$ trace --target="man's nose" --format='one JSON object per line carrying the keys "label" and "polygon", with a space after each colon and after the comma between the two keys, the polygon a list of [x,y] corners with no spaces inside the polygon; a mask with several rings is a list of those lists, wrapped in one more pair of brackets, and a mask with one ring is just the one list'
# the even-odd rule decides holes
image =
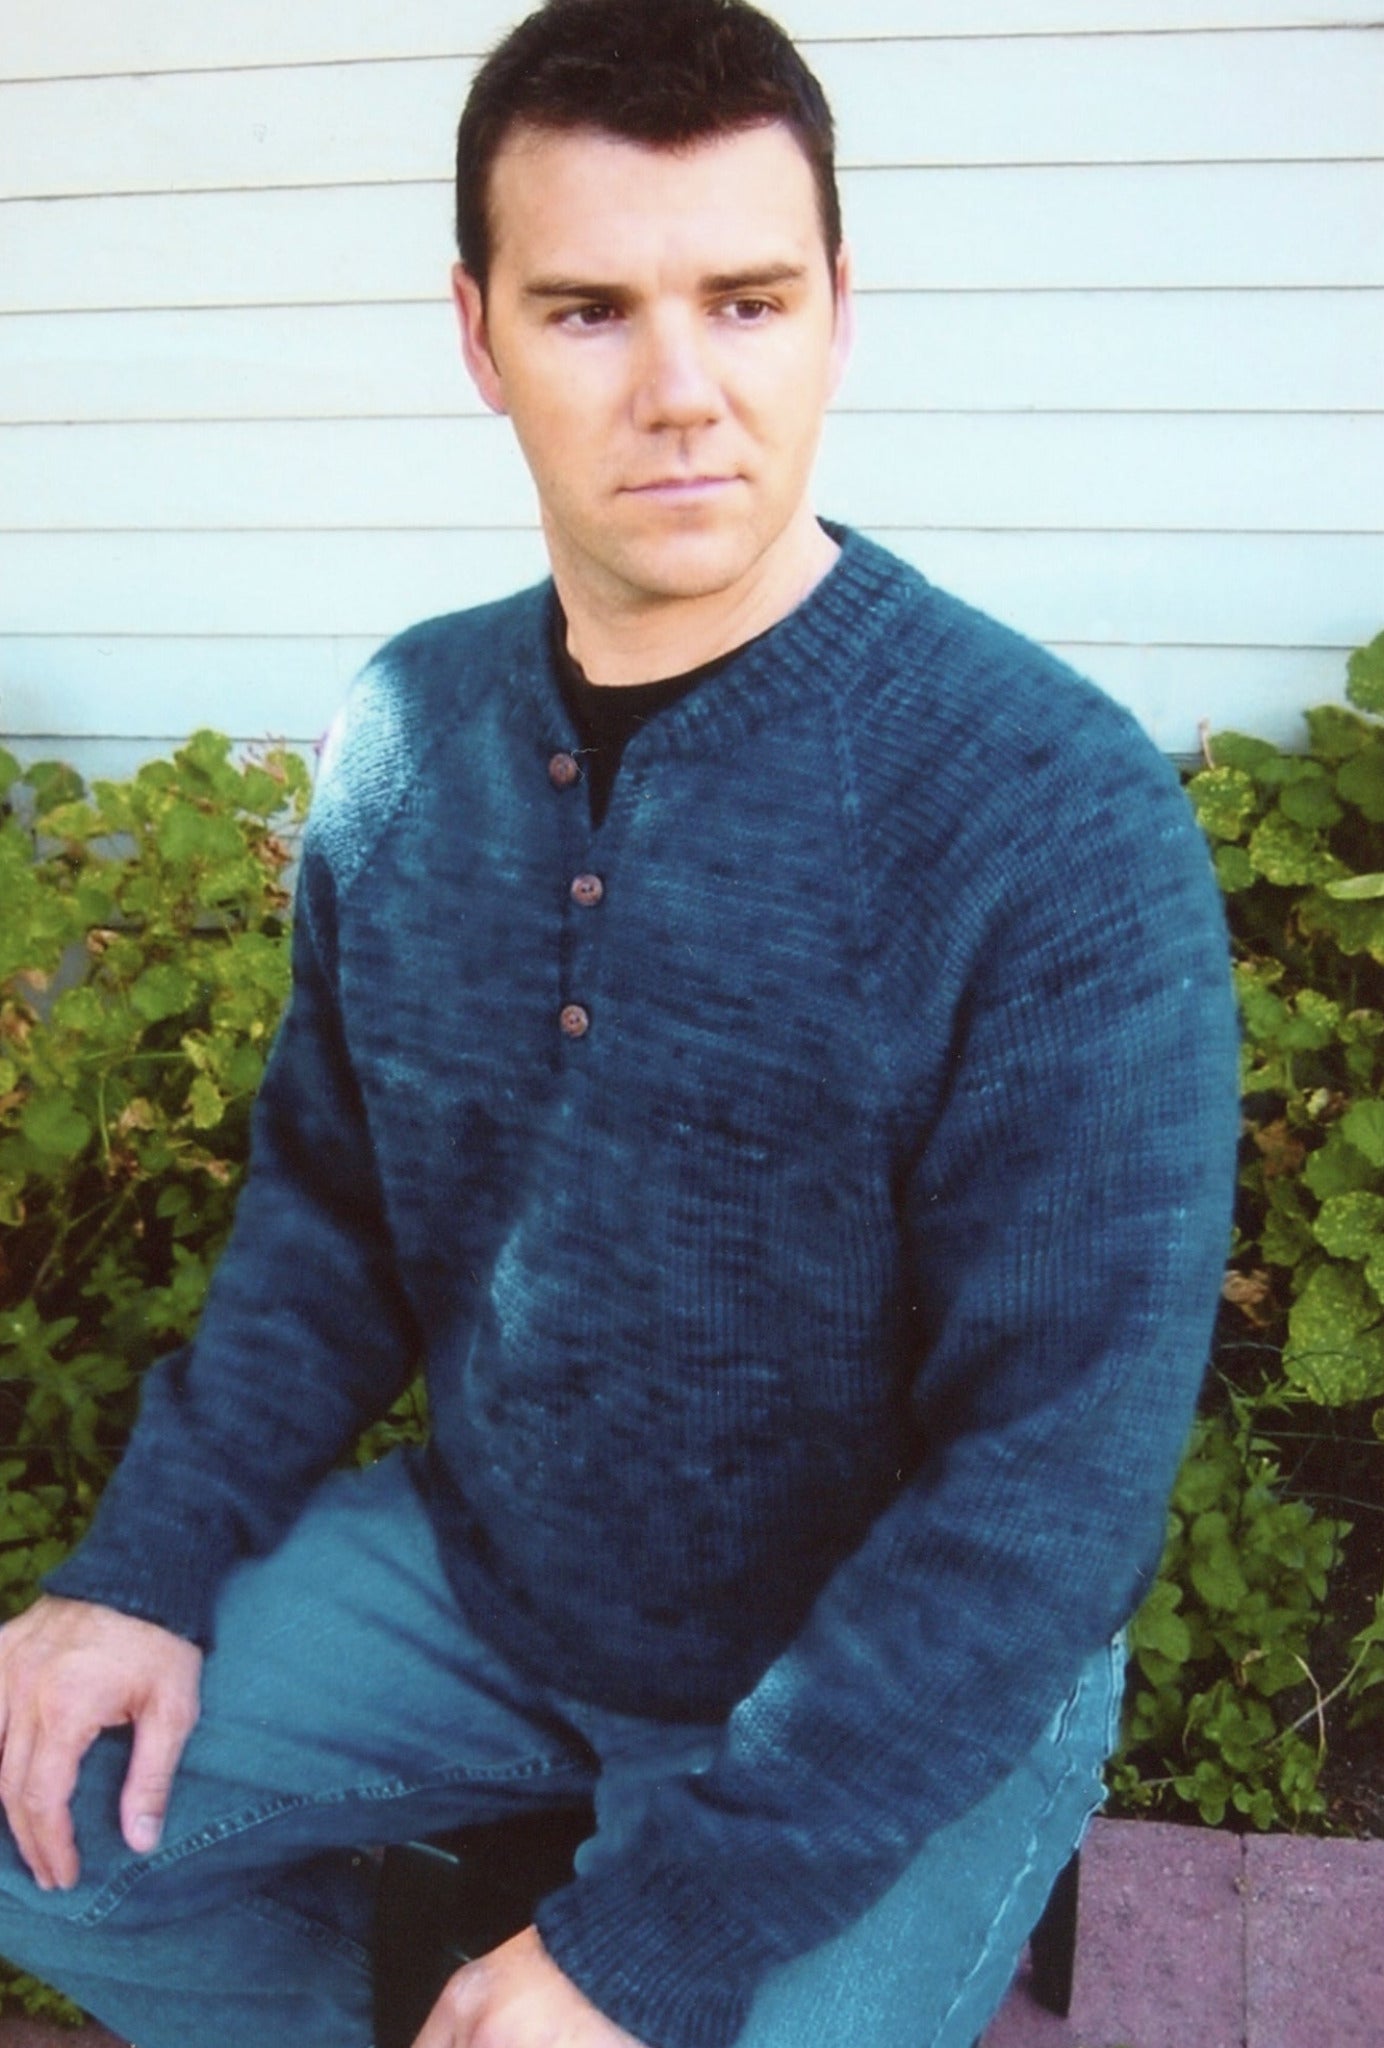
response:
{"label": "man's nose", "polygon": [[636,425],[646,430],[671,427],[685,428],[716,420],[725,410],[725,400],[714,358],[713,345],[698,316],[680,312],[651,316],[639,341],[634,399]]}

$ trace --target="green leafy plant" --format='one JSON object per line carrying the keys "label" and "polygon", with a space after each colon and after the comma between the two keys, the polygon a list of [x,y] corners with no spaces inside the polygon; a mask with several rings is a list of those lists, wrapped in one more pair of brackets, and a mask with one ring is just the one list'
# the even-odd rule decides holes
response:
{"label": "green leafy plant", "polygon": [[[287,877],[308,797],[308,770],[293,751],[272,747],[237,763],[225,738],[200,731],[170,760],[151,761],[127,781],[84,784],[60,762],[22,766],[0,748],[0,1621],[30,1602],[40,1577],[78,1540],[128,1433],[144,1368],[192,1333],[247,1164],[249,1113],[289,982]],[[424,1429],[421,1393],[414,1389],[354,1450],[363,1459]],[[0,2005],[71,2016],[64,2000],[0,1966]]]}
{"label": "green leafy plant", "polygon": [[0,752],[0,1221],[0,1615],[30,1598],[35,1580],[78,1536],[129,1426],[139,1375],[152,1358],[190,1334],[230,1218],[245,1159],[248,1114],[288,983],[286,870],[308,792],[305,764],[282,748],[236,766],[224,738],[200,732],[170,761],[152,761],[127,783],[99,782],[88,792],[71,770],[52,762],[25,769]]}
{"label": "green leafy plant", "polygon": [[1216,1826],[1232,1811],[1259,1827],[1320,1816],[1326,1805],[1318,1786],[1321,1748],[1276,1710],[1278,1702],[1310,1680],[1308,1657],[1347,1525],[1286,1496],[1272,1443],[1255,1429],[1249,1403],[1237,1400],[1229,1414],[1199,1421],[1174,1494],[1168,1544],[1158,1582],[1130,1629],[1130,1647],[1137,1674],[1126,1722],[1126,1747],[1177,1758],[1176,1766],[1158,1775],[1124,1760],[1114,1767],[1112,1788],[1133,1806],[1148,1807],[1168,1792]]}
{"label": "green leafy plant", "polygon": [[[1189,1805],[1213,1825],[1231,1814],[1256,1827],[1318,1820],[1326,1806],[1318,1783],[1328,1744],[1329,1716],[1371,1711],[1384,1678],[1380,1601],[1353,1635],[1328,1626],[1332,1576],[1347,1555],[1353,1526],[1295,1495],[1284,1452],[1304,1438],[1384,1432],[1384,1155],[1384,724],[1384,634],[1349,660],[1346,707],[1309,711],[1307,751],[1293,754],[1239,733],[1216,736],[1188,786],[1225,890],[1243,1027],[1244,1154],[1218,1371],[1177,1487],[1160,1579],[1130,1632],[1136,1674],[1112,1786],[1126,1806]],[[1384,1515],[1380,1451],[1364,1513]],[[1334,1666],[1316,1669],[1334,1639]]]}

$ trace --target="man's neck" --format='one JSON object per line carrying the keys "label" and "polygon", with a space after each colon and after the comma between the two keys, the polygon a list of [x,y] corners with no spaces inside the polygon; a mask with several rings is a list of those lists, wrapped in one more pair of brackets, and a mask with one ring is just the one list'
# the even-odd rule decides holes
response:
{"label": "man's neck", "polygon": [[839,553],[838,545],[813,518],[798,547],[762,564],[762,573],[749,577],[730,591],[640,605],[606,602],[587,586],[584,578],[567,573],[557,550],[552,555],[553,574],[567,623],[567,648],[589,683],[617,686],[654,682],[696,670],[758,637],[799,606],[832,567]]}

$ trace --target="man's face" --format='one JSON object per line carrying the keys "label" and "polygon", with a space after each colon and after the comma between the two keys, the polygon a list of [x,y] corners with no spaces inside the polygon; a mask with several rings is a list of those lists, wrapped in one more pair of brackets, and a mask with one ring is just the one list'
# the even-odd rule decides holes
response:
{"label": "man's face", "polygon": [[454,279],[467,364],[486,403],[510,416],[537,486],[553,569],[591,602],[627,611],[738,589],[770,557],[820,541],[807,497],[823,413],[844,364],[848,335],[848,281],[844,257],[834,279],[825,251],[812,172],[789,130],[769,125],[673,152],[639,146],[599,132],[518,131],[500,150],[492,175],[493,258],[484,303],[473,279],[458,267]]}

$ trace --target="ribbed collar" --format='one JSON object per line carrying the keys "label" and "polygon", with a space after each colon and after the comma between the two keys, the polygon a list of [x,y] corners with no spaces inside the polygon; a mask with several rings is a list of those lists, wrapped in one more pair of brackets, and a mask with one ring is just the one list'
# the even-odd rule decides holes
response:
{"label": "ribbed collar", "polygon": [[[707,751],[734,741],[786,706],[801,702],[805,693],[842,690],[870,661],[894,614],[928,587],[919,573],[853,529],[822,522],[841,550],[836,562],[807,598],[778,624],[736,652],[718,670],[640,731],[633,743],[643,760]],[[562,699],[551,652],[551,611],[557,597],[551,580],[521,595],[510,681],[515,717],[546,739],[559,743],[573,738],[571,717]]]}

